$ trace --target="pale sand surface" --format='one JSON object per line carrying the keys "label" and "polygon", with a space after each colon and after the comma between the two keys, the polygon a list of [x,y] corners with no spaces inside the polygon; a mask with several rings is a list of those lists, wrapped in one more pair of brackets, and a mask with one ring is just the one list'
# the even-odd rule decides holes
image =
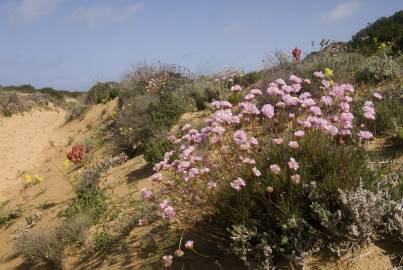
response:
{"label": "pale sand surface", "polygon": [[45,148],[49,146],[52,141],[52,135],[55,129],[64,124],[65,112],[58,110],[41,111],[37,110],[18,115],[15,115],[9,118],[4,117],[0,118],[0,193],[21,179],[21,174],[33,167],[37,166],[40,161],[40,154]]}

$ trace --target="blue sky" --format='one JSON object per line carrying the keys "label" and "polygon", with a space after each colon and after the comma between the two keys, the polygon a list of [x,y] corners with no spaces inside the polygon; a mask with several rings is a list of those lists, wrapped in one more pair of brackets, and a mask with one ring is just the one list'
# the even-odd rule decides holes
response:
{"label": "blue sky", "polygon": [[312,50],[311,41],[318,41],[322,38],[327,38],[344,41],[349,40],[354,33],[379,17],[392,15],[395,11],[403,9],[403,0],[347,0],[343,1],[327,0],[242,0],[205,0],[201,1],[161,0],[0,0],[0,85],[32,84],[36,87],[52,86],[57,89],[78,90],[85,90],[97,81],[117,80],[135,64],[141,62],[154,63],[158,61],[182,65],[189,68],[196,73],[205,73],[214,72],[230,65],[245,70],[250,70],[262,67],[262,60],[277,48],[287,52],[297,45],[306,53]]}

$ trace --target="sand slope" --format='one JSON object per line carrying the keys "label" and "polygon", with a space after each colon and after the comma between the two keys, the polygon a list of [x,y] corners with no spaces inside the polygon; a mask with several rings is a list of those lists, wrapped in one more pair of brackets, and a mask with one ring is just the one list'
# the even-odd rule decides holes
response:
{"label": "sand slope", "polygon": [[45,148],[49,146],[52,141],[51,137],[55,129],[61,126],[64,122],[65,112],[54,109],[53,110],[45,111],[34,110],[22,115],[15,115],[9,118],[0,118],[0,193],[11,185],[13,185],[20,174],[29,169],[38,165],[40,161],[40,154]]}

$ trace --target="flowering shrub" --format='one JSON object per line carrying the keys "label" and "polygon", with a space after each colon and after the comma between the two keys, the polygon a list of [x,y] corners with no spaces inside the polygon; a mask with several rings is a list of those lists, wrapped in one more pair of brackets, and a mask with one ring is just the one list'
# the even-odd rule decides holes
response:
{"label": "flowering shrub", "polygon": [[[360,241],[367,239],[386,211],[377,208],[381,200],[365,189],[372,187],[373,177],[366,165],[366,154],[359,146],[372,138],[372,133],[365,128],[376,118],[374,104],[380,97],[375,95],[372,100],[366,100],[361,108],[363,117],[359,123],[351,111],[354,101],[354,87],[349,84],[340,84],[327,79],[333,76],[331,69],[315,72],[313,80],[303,79],[291,74],[288,82],[278,79],[270,83],[265,94],[259,88],[247,91],[236,85],[229,90],[236,95],[243,94],[243,101],[237,104],[224,101],[215,101],[210,105],[214,112],[211,117],[205,120],[205,126],[198,130],[188,124],[183,127],[179,136],[172,138],[172,143],[177,146],[176,150],[165,153],[163,161],[154,166],[156,173],[150,178],[163,188],[158,197],[152,190],[142,191],[144,199],[160,205],[161,217],[170,222],[176,220],[186,224],[208,217],[218,228],[229,229],[232,236],[234,252],[248,265],[268,269],[273,262],[274,255],[281,255],[294,260],[299,259],[321,246],[353,239]],[[173,171],[174,178],[164,179],[162,170]],[[311,92],[304,90],[312,84],[319,85],[319,89]],[[371,213],[376,213],[375,220],[371,225]],[[357,229],[362,236],[355,238]],[[360,221],[366,221],[358,226]]]}
{"label": "flowering shrub", "polygon": [[86,147],[82,144],[75,144],[69,152],[67,152],[67,158],[72,162],[77,164],[83,162],[86,152]]}

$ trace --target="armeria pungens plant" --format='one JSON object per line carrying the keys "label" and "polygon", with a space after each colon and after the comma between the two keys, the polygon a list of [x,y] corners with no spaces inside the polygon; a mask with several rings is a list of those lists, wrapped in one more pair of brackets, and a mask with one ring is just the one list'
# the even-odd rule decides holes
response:
{"label": "armeria pungens plant", "polygon": [[[208,221],[227,235],[228,242],[234,253],[239,255],[248,267],[255,269],[270,269],[274,258],[282,257],[294,261],[303,257],[319,247],[334,242],[352,240],[351,225],[356,221],[346,209],[342,194],[351,194],[360,187],[370,189],[373,185],[373,177],[366,165],[366,155],[360,145],[374,136],[365,128],[375,117],[374,102],[369,100],[362,106],[363,122],[357,123],[351,110],[354,102],[355,91],[351,84],[340,84],[331,80],[332,72],[315,72],[312,80],[291,75],[288,82],[278,79],[270,83],[264,94],[259,88],[247,91],[237,84],[230,87],[230,96],[242,94],[243,100],[237,105],[222,99],[211,102],[212,115],[201,129],[197,129],[188,124],[182,127],[180,134],[171,138],[176,149],[165,154],[164,160],[153,167],[156,172],[151,179],[161,192],[145,188],[140,191],[143,198],[153,204],[158,204],[163,219],[191,225],[203,219]],[[163,263],[168,266],[173,262],[170,257]]]}

